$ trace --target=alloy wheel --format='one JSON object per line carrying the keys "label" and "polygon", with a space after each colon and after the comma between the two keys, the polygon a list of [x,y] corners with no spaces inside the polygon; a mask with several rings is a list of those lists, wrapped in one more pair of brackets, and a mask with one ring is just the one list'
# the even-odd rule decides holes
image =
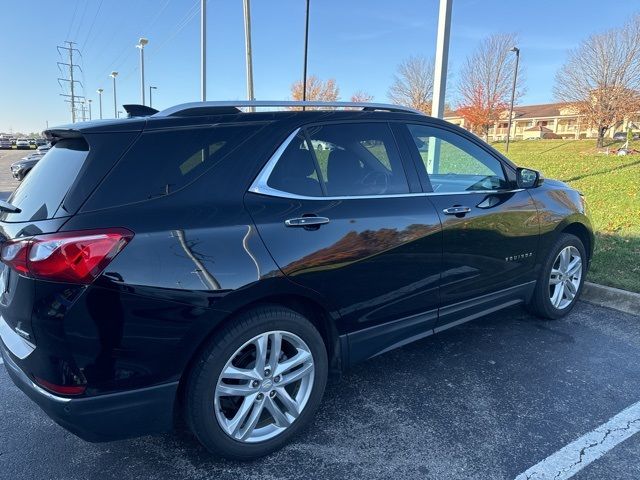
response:
{"label": "alloy wheel", "polygon": [[283,331],[270,331],[254,337],[239,348],[226,363],[218,379],[215,392],[215,413],[218,423],[225,433],[237,441],[253,443],[271,439],[284,432],[300,415],[308,402],[313,387],[315,367],[311,350],[301,338],[289,332]]}
{"label": "alloy wheel", "polygon": [[551,304],[557,309],[561,310],[566,308],[572,304],[577,294],[582,278],[582,258],[578,249],[573,246],[567,246],[560,251],[555,260],[552,266],[549,281],[549,296]]}

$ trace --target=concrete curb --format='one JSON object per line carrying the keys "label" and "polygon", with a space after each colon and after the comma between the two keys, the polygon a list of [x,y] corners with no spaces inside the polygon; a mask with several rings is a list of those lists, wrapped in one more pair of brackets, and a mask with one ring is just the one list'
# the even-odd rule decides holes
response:
{"label": "concrete curb", "polygon": [[583,288],[581,299],[587,302],[601,306],[607,307],[630,314],[636,315],[640,315],[640,294],[602,285],[585,282]]}

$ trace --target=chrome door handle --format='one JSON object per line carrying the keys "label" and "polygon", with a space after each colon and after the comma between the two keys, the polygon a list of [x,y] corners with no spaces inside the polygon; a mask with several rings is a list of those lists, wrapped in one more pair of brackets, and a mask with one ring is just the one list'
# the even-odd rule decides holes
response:
{"label": "chrome door handle", "polygon": [[288,219],[284,222],[287,227],[318,227],[322,225],[326,224],[330,222],[329,218],[313,216],[304,217]]}
{"label": "chrome door handle", "polygon": [[447,215],[457,215],[461,214],[463,215],[472,211],[470,207],[462,206],[453,206],[455,207],[450,207],[443,210],[443,212]]}

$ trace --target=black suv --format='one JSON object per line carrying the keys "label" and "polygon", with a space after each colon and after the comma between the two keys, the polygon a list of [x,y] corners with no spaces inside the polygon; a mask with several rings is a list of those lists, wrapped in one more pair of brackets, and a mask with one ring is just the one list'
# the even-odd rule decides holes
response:
{"label": "black suv", "polygon": [[287,106],[290,110],[243,112],[234,103],[198,103],[179,106],[145,117],[75,124],[45,132],[53,147],[0,209],[1,259],[0,333],[5,364],[14,382],[59,424],[88,441],[108,440],[169,430],[179,418],[210,451],[240,460],[265,454],[285,444],[309,422],[320,404],[328,375],[402,345],[512,305],[523,304],[538,315],[553,319],[567,315],[579,297],[595,242],[582,195],[559,181],[545,180],[536,171],[520,168],[469,132],[448,123],[400,107],[371,104],[305,104],[306,111],[292,109],[302,104],[255,102],[250,106]]}

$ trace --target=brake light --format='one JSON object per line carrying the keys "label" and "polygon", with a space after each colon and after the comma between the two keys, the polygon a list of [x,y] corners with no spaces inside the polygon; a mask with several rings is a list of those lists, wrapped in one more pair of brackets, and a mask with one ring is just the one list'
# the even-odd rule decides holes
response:
{"label": "brake light", "polygon": [[21,274],[30,277],[48,280],[84,284],[90,284],[133,237],[133,233],[123,228],[114,228],[99,230],[68,232],[35,236],[29,239],[5,242],[0,251],[0,260]]}
{"label": "brake light", "polygon": [[45,389],[57,394],[66,395],[79,395],[85,392],[87,386],[63,386],[54,384],[43,379],[38,377],[34,377],[36,383]]}

